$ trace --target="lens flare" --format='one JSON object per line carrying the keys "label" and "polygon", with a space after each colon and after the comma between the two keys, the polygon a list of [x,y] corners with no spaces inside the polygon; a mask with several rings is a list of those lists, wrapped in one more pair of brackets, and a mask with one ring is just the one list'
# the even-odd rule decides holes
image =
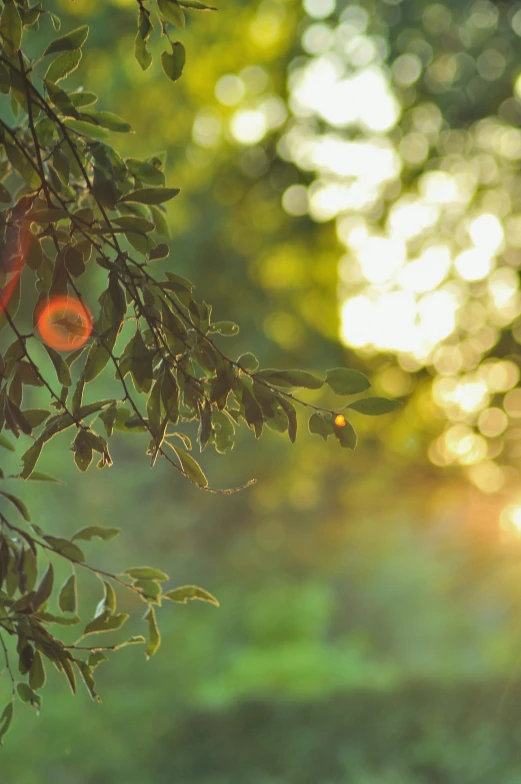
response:
{"label": "lens flare", "polygon": [[0,279],[3,283],[0,287],[0,316],[6,308],[17,286],[25,261],[31,239],[31,235],[27,232],[13,228],[7,233],[0,257]]}
{"label": "lens flare", "polygon": [[76,349],[85,343],[92,331],[93,321],[92,315],[85,305],[75,298],[67,296],[58,296],[47,303],[38,317],[37,326],[42,338],[50,347],[62,351],[70,351]]}
{"label": "lens flare", "polygon": [[344,416],[340,414],[335,417],[335,418],[334,422],[337,427],[342,427],[346,426],[346,420]]}

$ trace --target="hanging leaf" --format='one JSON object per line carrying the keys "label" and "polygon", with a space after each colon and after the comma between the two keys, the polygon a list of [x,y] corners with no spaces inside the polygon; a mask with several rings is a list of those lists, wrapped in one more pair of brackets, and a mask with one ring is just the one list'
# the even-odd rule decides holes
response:
{"label": "hanging leaf", "polygon": [[78,66],[82,56],[82,53],[80,49],[64,52],[57,57],[50,65],[45,75],[45,80],[55,83],[65,78],[71,73],[75,71]]}
{"label": "hanging leaf", "polygon": [[255,378],[269,384],[283,388],[299,388],[318,389],[322,387],[324,382],[306,371],[300,370],[279,370],[265,369],[254,374]]}
{"label": "hanging leaf", "polygon": [[89,27],[84,25],[52,41],[46,49],[43,55],[44,57],[53,53],[75,50],[81,48],[81,47],[87,38],[89,31]]}
{"label": "hanging leaf", "polygon": [[366,391],[371,385],[368,379],[365,375],[354,369],[342,368],[337,368],[326,371],[326,382],[335,393],[341,395],[351,395]]}
{"label": "hanging leaf", "polygon": [[16,451],[14,446],[9,440],[6,436],[1,433],[0,434],[0,446],[8,450],[9,451],[14,452]]}
{"label": "hanging leaf", "polygon": [[170,579],[165,573],[157,569],[150,567],[136,567],[125,570],[124,573],[134,579],[156,580],[163,581]]}
{"label": "hanging leaf", "polygon": [[131,125],[114,113],[106,111],[99,111],[89,110],[81,112],[81,118],[91,120],[97,125],[114,132],[127,133],[133,130]]}
{"label": "hanging leaf", "polygon": [[40,689],[45,685],[46,677],[45,669],[42,656],[39,651],[35,651],[34,658],[29,673],[29,685],[32,690],[36,690]]}
{"label": "hanging leaf", "polygon": [[58,598],[58,602],[61,612],[68,612],[77,613],[77,596],[76,577],[73,572],[67,579],[60,590]]}
{"label": "hanging leaf", "polygon": [[170,80],[176,81],[181,77],[186,59],[186,53],[184,47],[181,42],[177,41],[178,42],[171,43],[172,53],[163,52],[161,56],[161,62],[163,70]]}
{"label": "hanging leaf", "polygon": [[41,453],[44,444],[41,439],[37,439],[22,456],[23,468],[20,477],[26,479],[31,475]]}
{"label": "hanging leaf", "polygon": [[220,607],[219,602],[210,592],[196,586],[189,585],[170,590],[164,594],[164,597],[174,602],[187,604],[189,600],[196,599],[210,603]]}
{"label": "hanging leaf", "polygon": [[147,188],[140,188],[132,191],[122,196],[119,200],[120,203],[127,202],[134,202],[151,205],[156,205],[161,204],[175,197],[180,191],[176,188],[152,187]]}
{"label": "hanging leaf", "polygon": [[22,23],[16,4],[11,0],[5,0],[4,6],[0,18],[0,37],[2,41],[5,54],[10,57],[14,57],[18,51],[20,47],[22,35]]}
{"label": "hanging leaf", "polygon": [[148,645],[145,652],[146,659],[150,658],[156,653],[160,646],[161,640],[161,635],[157,623],[154,609],[152,605],[149,605],[143,617],[148,622]]}
{"label": "hanging leaf", "polygon": [[49,545],[59,554],[74,561],[81,562],[85,562],[85,556],[80,548],[69,540],[61,537],[57,537],[49,535],[45,535],[44,538]]}
{"label": "hanging leaf", "polygon": [[124,613],[113,615],[108,614],[110,613],[102,613],[102,614],[86,625],[82,636],[84,637],[90,634],[97,633],[101,633],[119,630],[129,618],[128,614]]}
{"label": "hanging leaf", "polygon": [[53,476],[43,472],[37,472],[33,471],[27,478],[30,481],[38,481],[56,483],[56,484],[65,485],[65,483],[58,479]]}
{"label": "hanging leaf", "polygon": [[383,398],[384,397],[368,397],[356,401],[345,407],[366,415],[375,416],[382,415],[391,412],[401,405],[402,405],[401,401]]}
{"label": "hanging leaf", "polygon": [[95,689],[95,684],[92,672],[92,668],[82,660],[75,659],[76,666],[79,671],[83,681],[91,697],[96,702],[100,704],[101,700]]}
{"label": "hanging leaf", "polygon": [[108,133],[101,126],[80,120],[74,119],[66,118],[63,123],[73,131],[74,131],[79,135],[98,140],[104,140],[108,138]]}
{"label": "hanging leaf", "polygon": [[31,518],[27,507],[24,502],[23,502],[13,494],[4,491],[0,491],[0,495],[4,497],[10,501],[17,509],[21,515],[25,520],[29,522]]}
{"label": "hanging leaf", "polygon": [[238,325],[233,322],[229,321],[218,321],[211,324],[208,331],[211,333],[217,333],[223,336],[229,337],[237,335],[239,333],[239,329]]}
{"label": "hanging leaf", "polygon": [[33,606],[35,611],[45,603],[51,595],[54,583],[54,572],[52,564],[49,564],[48,568],[41,579],[32,601]]}
{"label": "hanging leaf", "polygon": [[71,376],[69,367],[65,361],[56,350],[46,344],[44,344],[46,351],[54,366],[58,380],[62,386],[70,387],[71,383]]}
{"label": "hanging leaf", "polygon": [[81,529],[72,536],[71,541],[80,540],[89,541],[96,537],[106,541],[113,539],[122,531],[118,528],[112,528],[100,526],[89,526]]}
{"label": "hanging leaf", "polygon": [[207,487],[208,483],[207,479],[197,461],[180,447],[174,445],[173,448],[180,461],[184,473],[190,480],[201,487]]}
{"label": "hanging leaf", "polygon": [[333,418],[330,414],[326,414],[319,412],[314,412],[309,419],[309,429],[310,433],[320,435],[325,440],[327,440],[328,436],[334,434],[335,428]]}
{"label": "hanging leaf", "polygon": [[0,746],[3,746],[3,739],[9,729],[10,725],[12,721],[14,710],[14,704],[12,700],[4,709],[0,717]]}
{"label": "hanging leaf", "polygon": [[357,436],[355,431],[350,423],[344,419],[342,426],[334,426],[334,434],[340,443],[342,447],[348,448],[354,450],[357,443]]}
{"label": "hanging leaf", "polygon": [[87,438],[84,430],[80,428],[73,443],[74,458],[76,465],[80,471],[84,472],[87,471],[92,461],[93,455],[93,449]]}
{"label": "hanging leaf", "polygon": [[185,17],[182,9],[176,0],[157,0],[159,9],[162,16],[170,23],[179,28],[185,28]]}

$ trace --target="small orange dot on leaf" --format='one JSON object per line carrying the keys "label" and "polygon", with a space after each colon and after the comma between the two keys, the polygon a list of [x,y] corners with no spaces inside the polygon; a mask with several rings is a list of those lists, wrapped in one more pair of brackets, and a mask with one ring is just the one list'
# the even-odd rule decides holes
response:
{"label": "small orange dot on leaf", "polygon": [[344,416],[340,414],[335,417],[335,418],[334,422],[337,427],[342,427],[346,426],[346,420]]}

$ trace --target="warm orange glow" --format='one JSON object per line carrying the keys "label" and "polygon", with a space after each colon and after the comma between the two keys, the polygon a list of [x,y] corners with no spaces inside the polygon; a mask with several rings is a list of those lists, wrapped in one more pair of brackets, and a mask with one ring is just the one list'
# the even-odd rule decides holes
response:
{"label": "warm orange glow", "polygon": [[84,344],[92,332],[93,319],[91,314],[83,303],[76,299],[68,296],[59,296],[51,300],[43,309],[38,318],[38,329],[43,340],[51,347],[63,351],[73,350]]}
{"label": "warm orange glow", "polygon": [[344,416],[340,414],[336,416],[334,421],[336,426],[338,427],[342,427],[346,426],[346,420]]}
{"label": "warm orange glow", "polygon": [[[15,234],[14,231],[6,238],[4,253],[4,257],[0,257],[0,272],[4,272],[8,279],[3,288],[0,288],[0,315],[6,307],[15,289],[23,269],[28,248],[30,235],[26,233]],[[9,260],[9,255],[12,251],[15,241],[17,244],[17,251]]]}

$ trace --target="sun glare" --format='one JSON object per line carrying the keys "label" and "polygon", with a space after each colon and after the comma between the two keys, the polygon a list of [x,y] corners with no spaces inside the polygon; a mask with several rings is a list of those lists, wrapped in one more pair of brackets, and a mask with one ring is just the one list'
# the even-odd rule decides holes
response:
{"label": "sun glare", "polygon": [[54,297],[42,310],[37,321],[38,329],[42,338],[50,347],[62,351],[71,351],[77,349],[86,342],[92,331],[93,321],[92,316],[84,304],[72,297],[66,296]]}

